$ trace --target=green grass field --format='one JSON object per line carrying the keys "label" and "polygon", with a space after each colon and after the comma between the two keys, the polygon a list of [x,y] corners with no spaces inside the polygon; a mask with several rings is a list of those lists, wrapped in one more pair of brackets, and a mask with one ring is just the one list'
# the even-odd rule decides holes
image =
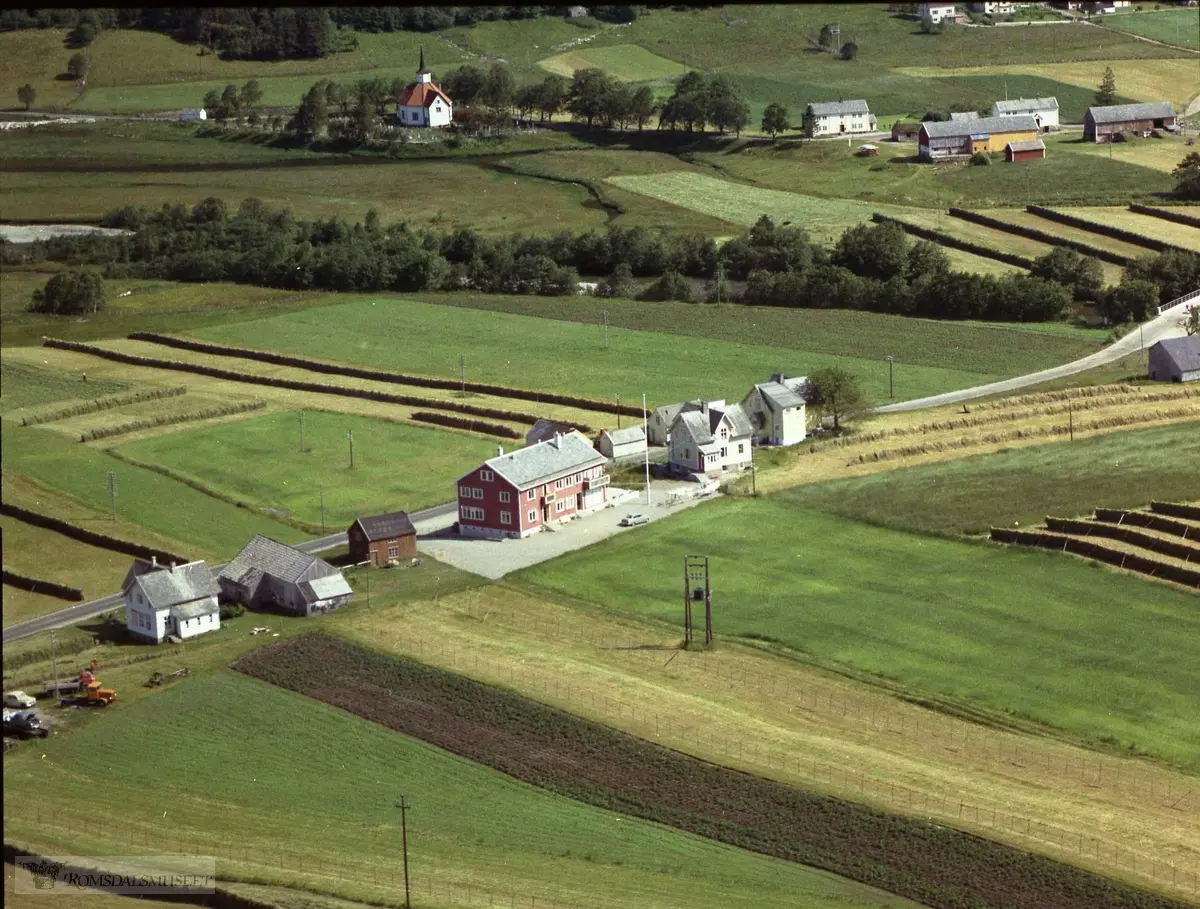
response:
{"label": "green grass field", "polygon": [[617,79],[628,82],[642,82],[671,79],[683,75],[688,69],[680,63],[656,55],[638,45],[613,45],[615,46],[591,48],[586,46],[579,50],[568,51],[539,61],[538,65],[549,72],[570,78],[577,69],[599,68]]}
{"label": "green grass field", "polygon": [[1191,49],[1200,48],[1200,21],[1191,9],[1169,9],[1105,16],[1099,21],[1106,27],[1139,35],[1170,44]]}
{"label": "green grass field", "polygon": [[105,513],[110,509],[107,472],[115,473],[117,485],[117,510],[120,516],[181,544],[183,555],[198,557],[231,557],[256,533],[263,533],[285,542],[296,542],[307,535],[285,524],[249,513],[157,473],[128,465],[105,455],[102,451],[68,440],[53,431],[38,427],[9,427],[0,436],[0,449],[6,470],[19,474]]}
{"label": "green grass field", "polygon": [[129,386],[123,383],[110,380],[92,380],[85,383],[80,377],[51,370],[0,360],[0,414],[11,415],[16,419],[21,415],[15,411],[63,401],[89,400],[126,390]]}
{"label": "green grass field", "polygon": [[[869,397],[880,401],[887,395],[887,372],[882,354],[877,363],[871,354],[898,341],[888,330],[899,329],[899,320],[850,313],[829,317],[824,340],[810,340],[804,335],[805,316],[796,314],[787,341],[776,334],[754,332],[757,310],[730,306],[729,314],[741,324],[745,343],[609,327],[609,350],[604,349],[599,317],[590,324],[381,298],[295,313],[268,320],[197,330],[191,334],[206,340],[311,355],[313,337],[322,337],[322,356],[345,362],[428,375],[459,376],[459,355],[466,356],[466,377],[470,380],[570,393],[604,399],[620,394],[627,403],[647,394],[651,405],[702,396],[741,399],[750,385],[779,370],[798,375],[834,362],[858,374]],[[1050,363],[1061,362],[1060,352],[1093,348],[1091,344],[1018,332],[982,333],[977,327],[961,331],[946,325],[944,336],[929,323],[913,323],[907,335],[913,346],[903,354],[905,396],[917,396],[976,384],[996,374],[980,372],[976,356],[993,344],[1019,358],[1024,369],[1030,349],[1041,349]],[[944,352],[944,366],[936,366],[941,337],[958,339],[955,353]],[[854,325],[859,334],[837,340],[838,325]],[[786,317],[766,314],[766,325],[780,325]],[[551,317],[563,303],[541,302]],[[988,356],[988,365],[1003,366],[1003,359]],[[778,346],[763,346],[762,339],[769,338]],[[688,312],[685,304],[667,312]],[[567,306],[592,306],[571,300]]]}
{"label": "green grass field", "polygon": [[710,556],[714,590],[714,624],[717,634],[776,642],[815,662],[881,676],[916,691],[1011,712],[1093,741],[1104,737],[1195,769],[1200,751],[1200,717],[1194,695],[1200,660],[1189,643],[1200,630],[1196,596],[1053,553],[1023,551],[891,531],[769,499],[716,502],[520,573],[518,577],[604,608],[678,623],[678,565],[684,552]]}
{"label": "green grass field", "polygon": [[1187,249],[1200,249],[1200,228],[1151,216],[1134,213],[1123,207],[1084,207],[1063,209],[1064,213],[1131,231],[1142,236],[1172,244]]}
{"label": "green grass field", "polygon": [[[359,516],[399,510],[414,511],[455,499],[455,479],[495,454],[495,443],[469,435],[367,418],[318,411],[305,413],[305,453],[300,453],[298,413],[277,413],[189,431],[173,432],[123,445],[119,451],[137,462],[156,464],[236,498],[318,526],[322,521],[321,493],[324,489],[324,521],[331,530],[347,526]],[[355,461],[353,470],[349,465],[348,431],[353,433]]]}
{"label": "green grass field", "polygon": [[1143,508],[1152,500],[1200,500],[1200,476],[1193,466],[1200,461],[1200,424],[1184,424],[1165,427],[1125,431],[1064,443],[1021,448],[929,465],[883,472],[859,478],[794,488],[778,494],[786,501],[858,521],[902,531],[913,530],[937,534],[986,534],[990,526],[1036,525],[1048,514],[1056,517],[1090,515],[1094,507]]}
{"label": "green grass field", "polygon": [[[829,875],[595,809],[515,781],[344,712],[226,670],[205,671],[136,703],[120,704],[96,721],[5,760],[5,786],[11,793],[38,791],[41,810],[48,819],[56,808],[121,820],[104,829],[58,831],[56,845],[94,852],[123,845],[120,834],[133,827],[154,832],[154,839],[199,836],[223,854],[233,840],[257,861],[231,871],[259,878],[261,884],[300,876],[297,866],[273,870],[280,843],[291,856],[302,856],[314,885],[334,895],[395,899],[400,875],[393,870],[399,833],[398,792],[413,804],[408,817],[409,867],[416,901],[442,902],[451,883],[505,904],[516,894],[561,906],[759,907],[765,899],[772,905],[810,908],[901,906],[913,904]],[[355,870],[372,864],[397,883],[381,891]],[[6,833],[39,836],[37,828],[6,817]],[[321,836],[296,839],[296,829],[321,830]],[[320,780],[320,785],[297,787],[297,779]]]}

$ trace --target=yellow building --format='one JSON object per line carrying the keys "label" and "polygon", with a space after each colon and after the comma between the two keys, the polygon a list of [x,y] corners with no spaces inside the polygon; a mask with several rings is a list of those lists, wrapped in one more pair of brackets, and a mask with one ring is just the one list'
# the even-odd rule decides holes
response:
{"label": "yellow building", "polygon": [[1007,116],[922,123],[918,138],[920,158],[927,160],[935,160],[959,156],[969,156],[978,152],[1003,152],[1010,142],[1034,141],[1040,136],[1036,121],[1030,116]]}

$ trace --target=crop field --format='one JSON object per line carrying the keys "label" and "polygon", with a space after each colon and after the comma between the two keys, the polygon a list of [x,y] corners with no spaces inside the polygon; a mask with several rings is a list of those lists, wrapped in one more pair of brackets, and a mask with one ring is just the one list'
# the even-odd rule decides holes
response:
{"label": "crop field", "polygon": [[630,44],[604,47],[586,47],[577,51],[570,51],[538,61],[538,65],[545,70],[570,78],[577,69],[598,68],[622,81],[637,82],[664,80],[680,76],[687,72],[687,68],[681,64],[657,55],[640,46]]}
{"label": "crop field", "polygon": [[[954,80],[984,76],[1012,78],[1010,97],[1038,96],[1024,90],[1019,81],[1022,77],[1035,76],[1076,87],[1092,95],[1106,67],[1113,67],[1118,95],[1137,101],[1171,100],[1181,111],[1200,91],[1200,77],[1195,58],[1181,56],[1175,58],[1153,59],[1123,59],[1073,60],[1069,62],[1030,61],[1021,63],[979,65],[969,62],[962,65],[900,66],[897,71],[917,78]],[[1095,101],[1084,101],[1082,108],[1065,106],[1060,98],[1062,122],[1080,122],[1085,111]],[[1098,49],[1107,43],[1107,36],[1098,41],[1094,32],[1090,36]],[[1148,14],[1145,18],[1158,18],[1162,13]],[[1132,17],[1120,16],[1121,21],[1127,21]],[[1105,19],[1105,25],[1117,20]],[[1013,28],[1011,32],[1027,31]],[[1054,31],[1058,29],[1028,29]],[[1195,15],[1191,26],[1195,28]],[[1185,16],[1192,14],[1180,11]]]}
{"label": "crop field", "polygon": [[[1182,644],[1199,631],[1195,596],[1083,563],[1071,564],[1053,554],[1014,552],[987,545],[899,533],[775,501],[720,501],[519,574],[562,595],[578,597],[608,608],[669,621],[678,619],[677,584],[652,580],[674,577],[682,552],[708,553],[721,601],[713,607],[720,634],[769,640],[826,666],[842,666],[892,679],[909,688],[974,701],[1083,736],[1108,735],[1139,750],[1195,769],[1198,746],[1197,704],[1191,694],[1200,664]],[[1115,688],[1104,681],[1114,673],[1128,674],[1128,684]],[[787,527],[787,534],[764,536],[758,528]],[[1117,652],[1113,640],[1129,643]]]}
{"label": "crop field", "polygon": [[[1126,207],[1110,206],[1108,207],[1082,207],[1060,209],[1064,213],[1134,232],[1143,236],[1188,249],[1200,250],[1200,228],[1130,211]],[[1200,217],[1200,206],[1194,210]]]}
{"label": "crop field", "polygon": [[995,209],[985,212],[988,216],[1012,225],[1040,230],[1061,238],[1078,241],[1104,250],[1134,259],[1153,254],[1146,248],[1084,229],[1062,224],[1019,209]]}
{"label": "crop field", "polygon": [[[502,691],[316,633],[256,651],[234,665],[243,672],[323,700],[398,731],[412,735],[563,795],[788,859],[808,862],[937,906],[1120,906],[1135,895],[1099,878],[948,830],[895,816],[891,817],[700,762]],[[581,763],[571,757],[582,750],[595,759]]]}
{"label": "crop field", "polygon": [[[341,414],[314,412],[305,413],[305,453],[300,452],[299,414],[275,413],[211,427],[168,433],[120,446],[120,452],[133,461],[157,465],[230,496],[278,512],[281,516],[320,526],[323,518],[329,528],[348,526],[359,515],[399,510],[414,511],[455,499],[457,478],[496,453],[492,442],[465,434]],[[350,468],[347,432],[353,432],[354,466]]]}
{"label": "crop field", "polygon": [[1099,145],[1091,143],[1079,142],[1078,151],[1092,158],[1111,158],[1115,161],[1137,165],[1144,169],[1157,171],[1164,177],[1170,180],[1170,174],[1189,152],[1184,140],[1163,134],[1161,138],[1132,138],[1125,142]]}
{"label": "crop field", "polygon": [[1106,27],[1143,36],[1162,42],[1192,49],[1200,48],[1200,25],[1194,12],[1189,9],[1169,9],[1107,16],[1103,17],[1100,21]]}
{"label": "crop field", "polygon": [[[128,846],[130,830],[159,849],[182,840],[202,843],[219,855],[219,875],[276,884],[293,883],[335,896],[373,900],[403,898],[403,883],[394,859],[400,823],[395,804],[399,790],[412,800],[408,832],[414,900],[446,906],[509,901],[514,894],[556,906],[657,907],[760,905],[764,897],[774,905],[803,907],[906,907],[914,904],[832,876],[600,810],[538,789],[306,698],[226,670],[207,671],[107,714],[72,734],[45,742],[45,761],[26,748],[5,762],[5,786],[44,791],[40,824],[29,814],[6,808],[5,829],[15,840],[36,839],[62,847]],[[67,827],[69,818],[87,815],[110,818],[103,828]],[[301,828],[321,829],[323,836],[297,839],[288,833]],[[187,771],[164,782],[157,768],[168,765]],[[320,786],[296,787],[297,774],[322,781]],[[255,703],[256,711],[229,710],[234,703]],[[162,817],[163,797],[170,799],[169,816]]]}
{"label": "crop field", "polygon": [[111,380],[100,380],[84,381],[78,376],[10,361],[0,361],[0,413],[17,421],[25,409],[58,402],[89,400],[127,390],[129,386],[124,383]]}
{"label": "crop field", "polygon": [[[191,334],[204,340],[253,347],[269,339],[272,351],[308,355],[313,337],[321,337],[324,356],[342,362],[427,375],[458,377],[460,354],[466,358],[465,371],[468,380],[578,394],[602,400],[619,393],[627,404],[645,393],[652,405],[704,395],[740,399],[753,382],[780,370],[799,374],[834,362],[858,374],[870,399],[882,400],[887,393],[887,370],[846,346],[833,353],[808,347],[800,336],[794,349],[733,342],[609,327],[609,350],[603,347],[603,332],[599,324],[561,321],[378,298],[251,323],[197,330]],[[905,398],[977,384],[982,378],[963,363],[943,368],[916,364],[905,369]],[[1019,335],[1004,335],[1010,352],[1024,342]],[[919,362],[932,364],[932,348],[922,345]],[[538,362],[537,376],[530,376],[528,363]],[[752,310],[739,317],[753,323]]]}
{"label": "crop field", "polygon": [[1192,466],[1200,457],[1200,423],[1185,423],[1167,427],[1136,430],[967,457],[939,464],[907,468],[859,478],[798,487],[779,493],[786,501],[881,527],[938,534],[986,534],[989,527],[1033,526],[1047,515],[1070,517],[1087,514],[1095,507],[1134,508],[1153,500],[1200,499],[1200,478]]}

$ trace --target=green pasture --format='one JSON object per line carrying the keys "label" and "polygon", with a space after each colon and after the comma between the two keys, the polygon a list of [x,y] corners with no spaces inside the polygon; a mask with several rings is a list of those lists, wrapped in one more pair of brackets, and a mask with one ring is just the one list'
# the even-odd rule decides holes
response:
{"label": "green pasture", "polygon": [[885,528],[940,534],[987,534],[989,527],[1034,526],[1048,515],[1059,517],[1090,516],[1094,508],[1144,508],[1152,500],[1200,500],[1200,423],[1181,424],[1107,434],[1069,442],[1017,448],[938,463],[877,473],[864,477],[798,487],[779,493],[780,498],[795,504]]}
{"label": "green pasture", "polygon": [[[311,411],[304,414],[305,452],[301,453],[299,413],[276,413],[194,430],[163,434],[120,446],[120,452],[135,461],[156,465],[233,497],[318,526],[322,521],[322,495],[325,525],[332,529],[345,528],[359,516],[400,510],[415,511],[455,499],[455,480],[495,453],[496,443],[476,436],[358,416]],[[348,431],[353,434],[354,468],[350,468]]]}
{"label": "green pasture", "polygon": [[618,80],[629,82],[659,81],[680,77],[687,71],[687,67],[674,61],[659,56],[638,45],[629,44],[603,47],[582,46],[539,61],[538,65],[548,71],[570,78],[577,69],[600,68]]}
{"label": "green pasture", "polygon": [[[241,872],[277,885],[299,876],[296,869],[270,870],[281,848],[337,875],[320,877],[317,886],[332,895],[357,898],[403,895],[398,871],[383,892],[359,872],[337,873],[345,867],[395,869],[400,820],[395,804],[401,792],[410,800],[407,834],[414,901],[426,900],[427,888],[471,882],[476,894],[506,905],[514,894],[546,903],[660,907],[792,906],[810,909],[901,906],[914,904],[822,872],[747,852],[584,805],[519,782],[323,704],[226,670],[206,670],[163,690],[107,711],[103,718],[5,760],[4,782],[8,793],[37,793],[41,812],[48,819],[57,807],[93,817],[120,817],[120,828],[59,830],[57,844],[90,853],[130,846],[119,837],[129,826],[153,832],[152,839],[197,837],[222,852],[229,841],[255,857],[259,865]],[[39,832],[18,818],[6,819],[6,834],[20,840]],[[320,830],[320,837],[294,838],[298,829]],[[241,870],[222,861],[220,867],[236,878]],[[304,778],[320,779],[320,785],[296,787]]]}
{"label": "green pasture", "polygon": [[58,402],[90,400],[129,389],[127,384],[111,380],[91,380],[86,382],[79,376],[0,359],[0,414],[13,415],[14,420],[20,417],[15,411]]}
{"label": "green pasture", "polygon": [[199,557],[231,557],[257,532],[291,543],[307,536],[286,524],[250,513],[158,473],[121,462],[98,449],[69,440],[51,430],[38,427],[20,427],[9,424],[0,435],[0,456],[7,471],[22,475],[104,513],[109,513],[108,471],[116,474],[118,515],[182,545],[184,555]]}
{"label": "green pasture", "polygon": [[1200,628],[1195,595],[1056,553],[1021,550],[889,530],[773,500],[740,499],[714,502],[522,572],[519,578],[603,608],[679,624],[678,569],[682,553],[708,554],[715,592],[713,608],[716,634],[772,642],[816,663],[881,677],[951,704],[974,703],[1063,730],[1073,737],[1128,747],[1195,769],[1200,751],[1200,713],[1195,696],[1200,658],[1192,644]]}
{"label": "green pasture", "polygon": [[1192,9],[1176,8],[1105,16],[1099,20],[1104,26],[1177,46],[1193,49],[1200,47],[1200,20]]}
{"label": "green pasture", "polygon": [[[426,375],[458,377],[463,356],[467,380],[610,399],[619,393],[627,404],[647,394],[651,406],[698,397],[741,399],[752,384],[778,371],[801,375],[825,365],[841,365],[859,376],[870,399],[884,401],[888,385],[886,363],[868,355],[896,340],[886,332],[897,322],[880,320],[870,349],[846,339],[839,348],[830,331],[821,350],[796,327],[790,343],[765,332],[752,339],[756,310],[730,307],[731,318],[750,324],[745,343],[609,327],[609,347],[605,350],[600,317],[592,324],[381,298],[301,312],[266,320],[197,330],[191,334],[205,340],[312,356],[314,339],[320,338],[320,356],[343,362]],[[918,323],[922,330],[907,334],[924,365],[907,365],[904,371],[904,398],[972,386],[1002,375],[979,372],[969,351],[952,366],[936,366],[936,345],[920,339],[930,323]],[[969,349],[982,352],[989,345],[983,339],[1003,338],[1003,349],[1015,352],[1025,344],[1036,344],[1050,357],[1058,341],[1032,341],[1035,336],[1018,333],[979,334],[973,328],[956,337],[981,339]],[[547,316],[560,306],[588,305],[546,300]],[[852,315],[847,321],[870,333],[871,317],[855,322]],[[1061,350],[1092,346],[1067,343]]]}

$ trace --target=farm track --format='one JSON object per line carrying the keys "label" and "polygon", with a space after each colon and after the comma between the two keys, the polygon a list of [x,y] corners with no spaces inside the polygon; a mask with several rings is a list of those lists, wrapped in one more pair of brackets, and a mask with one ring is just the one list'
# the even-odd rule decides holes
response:
{"label": "farm track", "polygon": [[745,848],[822,868],[941,909],[958,906],[1050,909],[1054,907],[1162,907],[1183,905],[1050,860],[925,822],[884,813],[714,765],[580,719],[510,693],[323,635],[311,634],[252,652],[234,665],[240,671],[305,694],[549,790],[599,806],[662,823]]}
{"label": "farm track", "polygon": [[1200,789],[1194,776],[1126,757],[1101,754],[1051,738],[1048,730],[1011,716],[985,712],[966,702],[918,697],[881,679],[809,666],[802,657],[774,654],[769,647],[722,639],[712,651],[678,651],[678,630],[551,599],[537,586],[508,582],[427,603],[355,617],[346,630],[359,641],[513,690],[559,708],[708,761],[885,810],[915,816],[1182,896],[1200,896]]}

